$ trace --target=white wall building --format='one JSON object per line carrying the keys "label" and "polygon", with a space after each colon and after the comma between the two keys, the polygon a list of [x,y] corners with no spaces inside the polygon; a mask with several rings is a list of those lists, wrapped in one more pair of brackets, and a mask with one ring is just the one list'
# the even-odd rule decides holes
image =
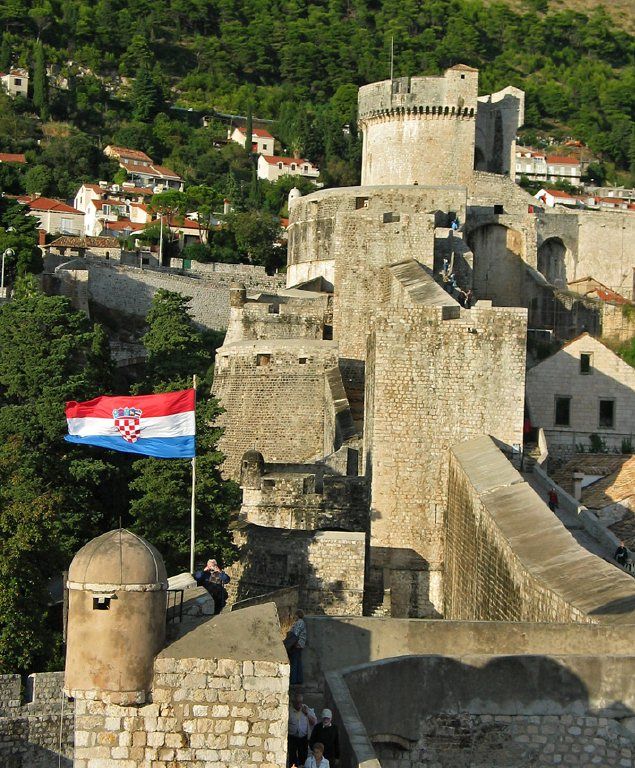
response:
{"label": "white wall building", "polygon": [[516,147],[515,158],[516,179],[525,176],[530,180],[555,182],[561,180],[566,181],[573,186],[581,186],[582,165],[577,158],[570,156],[547,155],[527,147]]}
{"label": "white wall building", "polygon": [[6,73],[0,74],[0,82],[9,95],[14,97],[20,95],[27,97],[28,93],[29,74],[27,70],[21,69],[14,69]]}
{"label": "white wall building", "polygon": [[572,454],[580,444],[588,448],[590,444],[589,435],[596,434],[605,442],[608,448],[620,451],[623,439],[635,438],[635,370],[607,347],[588,333],[584,333],[567,344],[558,352],[529,370],[526,377],[526,394],[532,426],[543,428],[550,454],[557,457]]}
{"label": "white wall building", "polygon": [[[275,139],[266,129],[252,128],[252,142],[251,146],[252,152],[271,157],[274,153],[274,147]],[[239,144],[244,148],[246,144],[246,128],[240,127],[228,130],[228,140],[232,141]]]}
{"label": "white wall building", "polygon": [[79,235],[84,235],[84,213],[59,200],[39,196],[33,197],[18,197],[18,201],[29,208],[29,214],[37,218],[39,228],[50,234]]}
{"label": "white wall building", "polygon": [[275,156],[268,156],[260,155],[258,159],[257,174],[259,179],[265,179],[274,182],[279,178],[286,175],[299,176],[310,179],[314,181],[319,177],[319,169],[306,159]]}

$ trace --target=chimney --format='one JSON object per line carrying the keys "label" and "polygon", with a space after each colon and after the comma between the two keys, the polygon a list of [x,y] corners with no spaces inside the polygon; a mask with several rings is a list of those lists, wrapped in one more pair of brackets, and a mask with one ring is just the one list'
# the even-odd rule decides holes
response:
{"label": "chimney", "polygon": [[585,476],[583,473],[577,472],[573,472],[573,495],[575,499],[579,501],[581,499],[582,491],[582,482]]}
{"label": "chimney", "polygon": [[47,234],[45,230],[43,229],[39,229],[38,232],[38,246],[42,246],[46,245],[46,238]]}

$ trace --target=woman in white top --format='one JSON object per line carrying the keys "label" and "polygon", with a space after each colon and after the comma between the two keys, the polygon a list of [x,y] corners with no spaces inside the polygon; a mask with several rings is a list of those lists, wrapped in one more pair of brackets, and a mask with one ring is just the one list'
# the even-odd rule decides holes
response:
{"label": "woman in white top", "polygon": [[324,756],[324,748],[323,744],[316,742],[313,746],[313,754],[308,757],[305,763],[305,768],[330,768],[328,760]]}

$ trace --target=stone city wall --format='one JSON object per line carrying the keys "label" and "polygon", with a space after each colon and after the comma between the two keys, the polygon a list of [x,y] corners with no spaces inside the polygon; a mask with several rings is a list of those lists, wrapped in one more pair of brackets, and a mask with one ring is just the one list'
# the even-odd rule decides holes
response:
{"label": "stone city wall", "polygon": [[[136,268],[88,261],[88,289],[91,300],[113,310],[129,314],[145,316],[150,306],[152,298],[158,289],[173,291],[191,298],[190,308],[197,323],[208,328],[221,330],[227,327],[230,309],[229,296],[231,283],[236,280],[237,274],[231,271],[212,273],[203,277],[178,274],[165,270]],[[274,291],[284,285],[284,277],[270,277],[257,272],[251,275],[240,272],[239,277],[249,290]]]}
{"label": "stone city wall", "polygon": [[242,552],[240,562],[228,569],[233,581],[239,583],[236,600],[252,598],[283,587],[299,586],[298,606],[309,613],[340,615],[361,615],[363,598],[366,539],[366,534],[343,531],[295,531],[250,525],[245,525],[234,532],[234,540]]}
{"label": "stone city wall", "polygon": [[0,675],[0,764],[5,768],[59,768],[70,768],[73,750],[73,734],[74,704],[62,698],[63,672],[39,673],[30,675],[27,682],[27,701],[22,700],[20,675]]}
{"label": "stone city wall", "polygon": [[444,614],[447,619],[468,620],[605,623],[610,624],[635,624],[635,580],[580,546],[532,488],[522,478],[490,438],[483,436],[454,446],[450,454],[444,564]]}
{"label": "stone city wall", "polygon": [[544,243],[553,237],[562,242],[563,246],[564,273],[563,278],[568,282],[587,277],[591,277],[630,300],[635,298],[635,254],[632,247],[635,236],[635,217],[631,212],[611,211],[570,211],[563,208],[541,214],[539,226],[540,244]]}
{"label": "stone city wall", "polygon": [[[632,765],[635,741],[625,725],[632,723],[633,691],[630,681],[634,665],[633,657],[561,656],[476,656],[453,658],[445,656],[419,656],[375,662],[327,674],[327,702],[332,703],[340,729],[344,732],[342,766],[360,765],[398,767],[424,764],[442,768],[460,765],[488,768],[500,766],[595,765],[623,768]],[[387,696],[393,705],[387,710],[384,703]]]}
{"label": "stone city wall", "polygon": [[[373,566],[391,568],[390,585],[394,616],[420,616],[442,611],[441,571],[444,558],[444,528],[450,448],[454,443],[485,431],[509,445],[522,442],[524,395],[526,310],[440,308],[420,306],[382,312],[374,322],[367,359],[364,452],[367,474],[371,479],[371,561]],[[415,572],[420,572],[421,588],[411,583]],[[452,319],[444,319],[446,310],[452,310]]]}
{"label": "stone city wall", "polygon": [[285,765],[289,664],[264,661],[246,661],[231,659],[177,658],[161,655],[155,661],[152,703],[137,707],[128,707],[76,698],[75,768],[101,768],[115,764],[130,768],[175,768],[196,768],[213,763],[220,768],[239,765],[244,768],[281,767]]}
{"label": "stone city wall", "polygon": [[255,449],[262,453],[267,462],[301,462],[323,454],[325,414],[325,371],[337,366],[337,348],[333,342],[306,340],[262,340],[225,345],[217,350],[213,391],[225,411],[218,419],[218,424],[226,429],[218,445],[225,455],[224,471],[230,478],[239,479],[241,457],[248,450]]}

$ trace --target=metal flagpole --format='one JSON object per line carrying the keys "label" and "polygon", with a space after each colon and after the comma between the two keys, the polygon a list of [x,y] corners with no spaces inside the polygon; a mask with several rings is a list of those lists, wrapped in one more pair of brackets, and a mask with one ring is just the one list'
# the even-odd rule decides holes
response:
{"label": "metal flagpole", "polygon": [[[195,555],[195,508],[196,496],[195,492],[196,482],[196,455],[191,460],[192,468],[191,508],[191,530],[190,553],[190,573],[194,575]],[[193,387],[195,394],[195,402],[196,400],[197,377],[193,374]]]}

